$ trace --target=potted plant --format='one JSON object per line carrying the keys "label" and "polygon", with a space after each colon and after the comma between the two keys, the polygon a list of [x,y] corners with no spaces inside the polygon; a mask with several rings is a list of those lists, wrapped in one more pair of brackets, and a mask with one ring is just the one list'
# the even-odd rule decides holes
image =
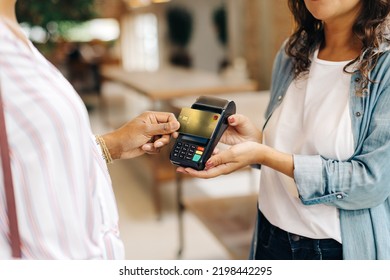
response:
{"label": "potted plant", "polygon": [[68,20],[79,21],[85,21],[91,19],[95,14],[95,0],[67,0],[65,1],[55,0],[37,1],[25,0],[18,0],[16,3],[16,9],[18,20],[21,22],[25,22],[33,26],[40,26],[48,31],[48,24],[52,22],[56,22]]}

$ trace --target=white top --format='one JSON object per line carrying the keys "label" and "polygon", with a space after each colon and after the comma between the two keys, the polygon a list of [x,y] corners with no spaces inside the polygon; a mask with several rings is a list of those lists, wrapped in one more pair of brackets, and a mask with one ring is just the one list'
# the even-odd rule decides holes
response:
{"label": "white top", "polygon": [[[346,160],[354,153],[354,145],[349,108],[349,91],[351,75],[344,72],[343,68],[348,62],[334,62],[317,59],[318,52],[316,50],[308,76],[293,81],[289,87],[282,103],[275,109],[264,130],[263,137],[263,143],[283,152],[292,154],[315,155],[320,155],[326,158]],[[308,206],[303,205],[298,197],[296,185],[293,179],[266,166],[262,166],[259,199],[259,208],[272,224],[286,231],[315,239],[332,238],[341,242],[341,238],[338,211],[335,207],[320,204]]]}
{"label": "white top", "polygon": [[[72,87],[56,69],[30,43],[30,48],[20,41],[0,19],[0,81],[4,105],[8,139],[10,145],[11,163],[21,238],[23,259],[124,259],[124,247],[119,237],[117,208],[106,165],[92,135],[87,112],[83,103]],[[8,239],[8,223],[3,182],[3,175],[0,168],[0,259],[12,258]]]}

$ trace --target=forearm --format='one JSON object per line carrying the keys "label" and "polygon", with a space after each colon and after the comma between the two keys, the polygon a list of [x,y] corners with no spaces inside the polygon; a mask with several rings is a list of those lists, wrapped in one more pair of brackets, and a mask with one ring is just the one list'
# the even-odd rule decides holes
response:
{"label": "forearm", "polygon": [[274,149],[265,145],[260,144],[258,150],[259,148],[258,157],[258,163],[262,165],[266,166],[282,173],[294,179],[294,168],[293,155],[281,152]]}

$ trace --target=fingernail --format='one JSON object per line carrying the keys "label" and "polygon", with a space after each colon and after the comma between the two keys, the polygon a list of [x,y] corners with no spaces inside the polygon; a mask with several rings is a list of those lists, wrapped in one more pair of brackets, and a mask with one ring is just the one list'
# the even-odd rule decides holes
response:
{"label": "fingernail", "polygon": [[206,168],[208,168],[208,169],[213,167],[213,163],[211,161],[207,161],[206,164]]}
{"label": "fingernail", "polygon": [[155,144],[155,148],[156,146],[158,148],[163,146],[164,144],[161,142],[156,142]]}
{"label": "fingernail", "polygon": [[235,121],[234,117],[230,116],[229,118],[229,122],[233,123]]}
{"label": "fingernail", "polygon": [[141,148],[144,150],[149,151],[153,149],[149,146],[151,145],[145,145]]}

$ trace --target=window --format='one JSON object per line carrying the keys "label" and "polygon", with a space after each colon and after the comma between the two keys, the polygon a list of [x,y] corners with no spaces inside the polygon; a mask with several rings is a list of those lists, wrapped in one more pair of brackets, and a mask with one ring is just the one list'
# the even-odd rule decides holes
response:
{"label": "window", "polygon": [[148,14],[130,15],[125,17],[122,24],[122,46],[123,67],[129,71],[153,71],[158,69],[159,65],[158,27],[157,18],[155,14],[149,13]]}

